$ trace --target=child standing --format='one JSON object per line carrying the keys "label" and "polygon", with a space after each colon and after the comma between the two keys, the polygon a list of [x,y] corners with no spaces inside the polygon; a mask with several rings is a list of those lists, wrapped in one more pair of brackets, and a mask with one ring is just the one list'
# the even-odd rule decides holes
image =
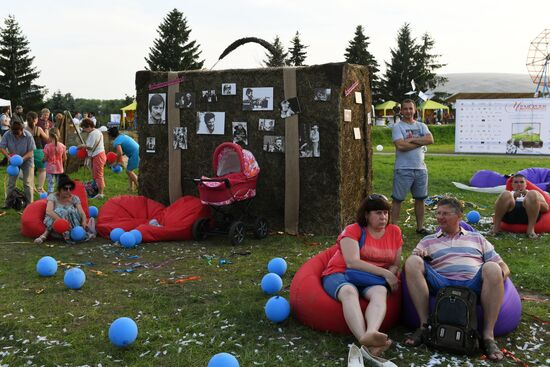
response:
{"label": "child standing", "polygon": [[44,159],[47,163],[46,169],[48,186],[48,194],[52,194],[55,190],[54,186],[56,185],[60,174],[64,173],[64,163],[67,159],[66,147],[63,143],[59,142],[60,136],[59,128],[53,128],[48,131],[50,142],[44,148]]}

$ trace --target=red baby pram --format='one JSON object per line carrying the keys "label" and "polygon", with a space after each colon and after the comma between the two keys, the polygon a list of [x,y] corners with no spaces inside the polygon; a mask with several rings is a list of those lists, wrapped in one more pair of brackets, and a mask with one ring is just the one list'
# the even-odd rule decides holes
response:
{"label": "red baby pram", "polygon": [[[264,218],[251,216],[248,212],[252,200],[256,195],[256,185],[260,169],[252,153],[237,144],[226,142],[218,146],[214,152],[212,165],[216,176],[210,178],[203,176],[199,179],[192,179],[197,185],[201,202],[211,206],[217,214],[214,221],[207,218],[200,218],[193,224],[193,236],[195,240],[205,239],[208,234],[229,234],[231,241],[234,245],[242,243],[247,229],[252,229],[257,238],[262,238],[268,235],[268,224]],[[237,217],[230,212],[233,203],[241,213]],[[218,216],[222,220],[216,220]]]}

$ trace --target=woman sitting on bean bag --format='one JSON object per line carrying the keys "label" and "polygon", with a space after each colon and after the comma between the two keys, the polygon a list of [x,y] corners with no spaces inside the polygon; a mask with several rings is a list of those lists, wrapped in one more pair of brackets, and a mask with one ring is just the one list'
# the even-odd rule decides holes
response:
{"label": "woman sitting on bean bag", "polygon": [[[381,333],[379,329],[386,312],[386,300],[388,292],[398,292],[398,272],[403,241],[399,227],[389,223],[389,216],[391,205],[383,195],[374,194],[368,196],[363,202],[357,211],[356,222],[347,226],[339,236],[337,242],[339,249],[334,253],[322,275],[322,282],[324,290],[333,298],[342,303],[344,317],[349,328],[362,346],[362,355],[368,359],[382,360],[376,357],[390,347],[391,343],[387,334]],[[354,285],[361,283],[350,278],[349,269],[362,271],[369,279],[365,286]],[[360,307],[359,297],[365,297],[369,302],[364,317]]]}
{"label": "woman sitting on bean bag", "polygon": [[81,226],[88,231],[87,239],[91,238],[94,225],[89,226],[88,220],[81,204],[80,198],[72,193],[75,188],[75,183],[66,174],[59,175],[57,191],[47,196],[46,214],[44,220],[44,224],[46,228],[45,232],[33,241],[37,244],[42,244],[50,234],[54,235],[54,223],[56,220],[63,219],[69,223],[69,228],[62,233],[62,238],[70,243],[70,230],[77,226]]}

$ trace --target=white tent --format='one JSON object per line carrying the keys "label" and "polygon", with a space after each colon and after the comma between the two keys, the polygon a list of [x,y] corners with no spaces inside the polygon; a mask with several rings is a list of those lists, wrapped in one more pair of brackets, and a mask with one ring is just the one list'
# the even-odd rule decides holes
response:
{"label": "white tent", "polygon": [[9,100],[1,99],[0,97],[0,107],[9,106],[11,106],[11,102]]}

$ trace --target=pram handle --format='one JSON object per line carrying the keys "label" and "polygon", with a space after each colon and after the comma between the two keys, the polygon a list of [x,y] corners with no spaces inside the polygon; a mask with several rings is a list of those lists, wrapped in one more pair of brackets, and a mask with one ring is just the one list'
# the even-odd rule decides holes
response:
{"label": "pram handle", "polygon": [[225,178],[224,179],[208,178],[191,178],[187,177],[183,180],[192,181],[196,184],[200,183],[201,182],[224,182],[227,188],[230,188],[231,186],[229,179]]}

